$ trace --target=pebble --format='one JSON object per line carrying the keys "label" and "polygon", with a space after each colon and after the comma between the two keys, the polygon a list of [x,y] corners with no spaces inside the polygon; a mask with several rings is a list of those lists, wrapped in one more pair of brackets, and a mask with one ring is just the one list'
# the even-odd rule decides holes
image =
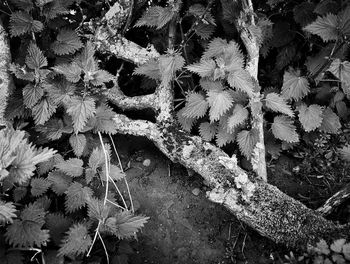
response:
{"label": "pebble", "polygon": [[195,188],[192,190],[192,194],[196,196],[198,196],[200,193],[200,189],[199,188]]}
{"label": "pebble", "polygon": [[147,167],[150,166],[151,162],[150,159],[145,159],[143,162],[143,166]]}

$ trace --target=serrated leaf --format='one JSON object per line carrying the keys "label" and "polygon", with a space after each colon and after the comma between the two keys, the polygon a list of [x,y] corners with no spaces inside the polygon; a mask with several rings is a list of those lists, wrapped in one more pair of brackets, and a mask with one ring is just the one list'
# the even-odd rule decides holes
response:
{"label": "serrated leaf", "polygon": [[159,67],[159,61],[155,59],[150,59],[145,63],[140,65],[135,68],[134,73],[136,75],[144,75],[154,80],[161,80],[161,73]]}
{"label": "serrated leaf", "polygon": [[135,25],[135,27],[147,26],[152,27],[157,27],[158,25],[158,20],[161,14],[164,10],[164,8],[159,6],[152,6],[145,11],[142,16],[137,22]]}
{"label": "serrated leaf", "polygon": [[30,204],[23,209],[20,215],[20,219],[15,219],[12,224],[8,226],[5,235],[6,239],[9,243],[11,245],[15,247],[33,247],[35,246],[40,247],[46,244],[49,239],[48,230],[41,229],[45,222],[45,213],[44,209],[33,204]]}
{"label": "serrated leaf", "polygon": [[104,201],[96,198],[92,198],[88,200],[88,214],[89,218],[93,219],[98,220],[104,221],[107,217],[109,213],[110,207],[102,202]]}
{"label": "serrated leaf", "polygon": [[115,215],[115,217],[111,217],[107,218],[103,226],[104,229],[110,233],[114,234],[116,236],[120,239],[123,239],[133,237],[137,231],[143,227],[145,223],[149,220],[149,217],[140,216],[136,216],[132,215],[130,211],[123,211],[125,212],[120,212]]}
{"label": "serrated leaf", "polygon": [[71,228],[70,227],[68,232],[67,232],[62,244],[61,245],[58,252],[58,256],[78,256],[87,252],[92,244],[92,240],[89,234],[88,230],[86,226],[82,224],[75,224]]}
{"label": "serrated leaf", "polygon": [[64,234],[68,230],[71,225],[72,221],[61,213],[49,213],[46,217],[46,224],[48,228],[50,233],[50,237],[57,246],[60,244],[63,237],[63,232]]}
{"label": "serrated leaf", "polygon": [[57,65],[51,68],[54,70],[54,71],[65,76],[69,82],[76,83],[81,79],[81,76],[82,70],[76,62],[73,62],[69,64],[63,64]]}
{"label": "serrated leaf", "polygon": [[94,171],[96,171],[98,167],[99,167],[104,164],[105,160],[104,152],[103,152],[102,148],[98,147],[100,148],[94,148],[89,158],[89,160],[88,164],[90,168]]}
{"label": "serrated leaf", "polygon": [[294,115],[293,111],[291,109],[290,105],[287,104],[284,98],[280,96],[276,93],[273,92],[266,95],[265,102],[266,107],[270,109],[275,112],[279,112],[287,115],[291,117],[295,116]]}
{"label": "serrated leaf", "polygon": [[109,107],[106,105],[102,104],[96,108],[96,115],[89,119],[89,120],[87,125],[93,127],[94,132],[100,132],[108,134],[112,134],[112,135],[117,133],[118,125],[113,121],[113,117],[114,119],[116,113]]}
{"label": "serrated leaf", "polygon": [[65,204],[65,208],[66,212],[70,213],[75,211],[83,207],[92,196],[93,192],[92,191],[89,187],[83,187],[83,185],[77,182],[73,182],[69,187],[65,193],[66,195]]}
{"label": "serrated leaf", "polygon": [[49,173],[47,180],[50,182],[51,182],[51,187],[52,191],[56,193],[58,195],[64,194],[66,192],[72,181],[72,178],[69,176],[60,171],[56,170]]}
{"label": "serrated leaf", "polygon": [[228,121],[227,125],[229,130],[233,132],[234,128],[243,123],[248,118],[249,112],[248,110],[241,105],[240,104],[236,104],[232,113],[228,119]]}
{"label": "serrated leaf", "polygon": [[17,210],[13,203],[11,202],[7,202],[7,203],[1,200],[0,201],[0,225],[4,225],[8,223],[13,223],[13,219],[17,217],[17,216],[15,213]]}
{"label": "serrated leaf", "polygon": [[247,159],[250,160],[253,150],[255,146],[259,139],[259,134],[257,130],[256,129],[255,129],[248,130],[244,130],[240,131],[237,135],[237,140],[240,150]]}
{"label": "serrated leaf", "polygon": [[207,98],[210,108],[209,114],[211,122],[215,121],[220,119],[220,118],[225,112],[229,110],[229,108],[233,105],[233,101],[231,95],[228,91],[224,90],[225,91],[209,91],[208,94],[208,98]]}
{"label": "serrated leaf", "polygon": [[[112,181],[117,181],[122,179],[125,178],[125,173],[117,166],[113,164],[110,164],[109,169],[109,180]],[[105,166],[103,166],[101,176],[101,180],[106,181],[106,171]]]}
{"label": "serrated leaf", "polygon": [[215,26],[214,26],[210,24],[206,24],[202,22],[200,22],[195,28],[195,32],[198,36],[204,40],[208,40],[211,37],[215,30]]}
{"label": "serrated leaf", "polygon": [[87,41],[89,42],[86,42],[85,46],[81,53],[80,53],[74,58],[73,63],[75,63],[87,74],[94,72],[99,69],[98,68],[98,64],[94,57],[95,51],[95,45],[91,41]]}
{"label": "serrated leaf", "polygon": [[336,240],[331,244],[330,249],[335,252],[337,253],[341,253],[342,251],[343,245],[345,244],[346,240],[347,239],[338,239]]}
{"label": "serrated leaf", "polygon": [[83,162],[81,159],[75,158],[70,158],[69,160],[63,161],[55,165],[56,168],[63,172],[72,177],[78,177],[82,175],[83,171]]}
{"label": "serrated leaf", "polygon": [[212,77],[214,73],[215,67],[216,69],[216,64],[214,60],[209,59],[207,60],[202,60],[198,63],[193,64],[186,67],[189,71],[196,73],[200,76],[203,77]]}
{"label": "serrated leaf", "polygon": [[36,127],[36,130],[42,133],[46,137],[51,140],[56,140],[60,138],[64,132],[64,125],[61,119],[53,118],[44,124],[46,125],[40,125]]}
{"label": "serrated leaf", "polygon": [[184,58],[180,55],[180,54],[177,53],[170,55],[163,55],[159,57],[159,67],[161,75],[162,84],[164,85],[168,85],[170,81],[172,81],[174,77],[177,70],[179,70],[184,66],[185,62]]}
{"label": "serrated leaf", "polygon": [[340,59],[335,59],[331,64],[328,70],[329,71],[337,77],[340,81],[345,83],[350,84],[350,63],[349,61],[345,61],[341,62]]}
{"label": "serrated leaf", "polygon": [[334,134],[338,133],[341,127],[340,119],[339,118],[331,109],[332,108],[327,107],[324,111],[323,114],[323,118],[321,126],[320,125],[319,130],[323,131],[327,133],[331,133]]}
{"label": "serrated leaf", "polygon": [[219,147],[223,147],[225,145],[229,143],[234,142],[236,135],[236,133],[234,133],[228,132],[226,127],[221,125],[217,131],[216,138],[216,143]]}
{"label": "serrated leaf", "polygon": [[56,105],[67,105],[70,101],[72,97],[73,97],[76,90],[76,86],[72,83],[64,78],[62,78],[59,82],[55,83],[52,84],[45,88],[48,93],[48,95]]}
{"label": "serrated leaf", "polygon": [[218,128],[216,123],[214,123],[204,122],[200,124],[199,128],[199,132],[202,138],[207,141],[211,141],[214,138]]}
{"label": "serrated leaf", "polygon": [[347,145],[341,148],[338,148],[338,153],[339,153],[341,158],[346,161],[349,161],[350,163],[350,145]]}
{"label": "serrated leaf", "polygon": [[27,54],[25,60],[26,64],[29,68],[34,70],[35,69],[37,70],[48,65],[47,60],[43,53],[42,52],[34,42],[31,42],[27,50]]}
{"label": "serrated leaf", "polygon": [[227,80],[231,87],[234,88],[238,89],[248,94],[250,96],[253,91],[253,85],[252,78],[249,73],[245,70],[241,69],[243,70],[237,70],[229,74]]}
{"label": "serrated leaf", "polygon": [[25,187],[19,186],[21,187],[15,187],[15,189],[13,191],[13,198],[15,202],[18,202],[24,198],[27,194],[27,188]]}
{"label": "serrated leaf", "polygon": [[177,11],[173,6],[164,7],[156,6],[151,6],[148,10],[144,12],[143,16],[139,19],[135,25],[135,27],[146,26],[153,27],[157,27],[155,28],[160,29],[163,27],[172,20]]}
{"label": "serrated leaf", "polygon": [[78,97],[73,97],[67,105],[67,113],[72,117],[73,121],[73,126],[75,133],[77,133],[81,131],[84,127],[88,119],[94,115],[96,111],[95,106],[95,102],[93,98],[88,97],[84,98]]}
{"label": "serrated leaf", "polygon": [[178,111],[176,115],[177,117],[177,119],[181,126],[183,130],[188,131],[190,131],[192,128],[196,119],[197,118],[188,118],[183,115],[184,111],[184,108],[182,108],[182,109]]}
{"label": "serrated leaf", "polygon": [[42,31],[43,27],[43,24],[39,21],[33,19],[28,13],[22,11],[12,12],[10,19],[10,32],[12,37],[20,36],[24,34],[32,32],[36,33]]}
{"label": "serrated leaf", "polygon": [[81,156],[83,152],[87,142],[86,138],[84,134],[72,134],[69,139],[69,142],[76,156],[80,157]]}
{"label": "serrated leaf", "polygon": [[36,125],[43,125],[56,111],[57,105],[56,105],[52,102],[50,98],[43,98],[33,107],[32,108],[32,113],[34,116],[34,120]]}
{"label": "serrated leaf", "polygon": [[304,104],[302,104],[299,108],[299,119],[305,131],[308,132],[315,130],[317,128],[321,125],[323,117],[322,118],[323,108],[320,106],[315,104],[308,106]]}
{"label": "serrated leaf", "polygon": [[13,73],[16,77],[16,78],[28,81],[34,81],[35,77],[34,72],[29,69],[26,65],[21,66],[21,65],[15,63],[11,63],[9,66],[9,69],[11,73]]}
{"label": "serrated leaf", "polygon": [[293,99],[298,100],[302,98],[308,94],[310,90],[309,88],[309,84],[308,80],[304,77],[301,77],[298,72],[293,70],[294,69],[290,69],[284,73],[282,91],[282,96],[286,98],[287,99]]}
{"label": "serrated leaf", "polygon": [[271,127],[273,135],[277,138],[284,141],[291,143],[295,142],[299,142],[299,137],[296,131],[296,127],[294,126],[293,121],[289,117],[280,115],[281,116],[276,116],[273,123]]}
{"label": "serrated leaf", "polygon": [[223,54],[225,49],[227,45],[228,44],[226,40],[219,38],[213,38],[215,39],[211,40],[207,48],[201,57],[205,60],[213,57],[217,57]]}
{"label": "serrated leaf", "polygon": [[183,111],[183,115],[187,118],[196,118],[203,117],[206,113],[209,105],[204,96],[204,95],[198,93],[192,92],[193,93],[189,93],[186,99],[186,104]]}
{"label": "serrated leaf", "polygon": [[314,22],[304,27],[304,31],[305,30],[313,34],[315,34],[319,36],[326,42],[333,40],[337,40],[339,34],[338,29],[338,19],[336,15],[332,14],[326,14],[328,15],[322,17],[318,17]]}
{"label": "serrated leaf", "polygon": [[74,30],[66,29],[62,29],[57,36],[57,39],[51,44],[51,48],[56,55],[66,55],[71,54],[83,47],[83,44],[80,39],[78,35]]}
{"label": "serrated leaf", "polygon": [[221,81],[213,81],[206,78],[201,78],[200,80],[200,84],[202,88],[206,91],[215,90],[220,91],[224,90],[224,87]]}
{"label": "serrated leaf", "polygon": [[34,85],[30,83],[31,84],[27,84],[23,89],[23,101],[25,105],[29,108],[31,108],[41,99],[44,94],[44,92],[43,88],[39,85]]}
{"label": "serrated leaf", "polygon": [[316,242],[316,248],[319,253],[326,255],[330,254],[330,252],[327,242],[325,240],[321,239],[317,244]]}
{"label": "serrated leaf", "polygon": [[55,154],[54,156],[47,160],[38,164],[38,172],[39,176],[40,176],[52,170],[57,163],[64,160],[61,154]]}
{"label": "serrated leaf", "polygon": [[347,244],[343,245],[342,251],[344,255],[345,259],[350,261],[350,243],[345,243]]}
{"label": "serrated leaf", "polygon": [[31,189],[31,194],[36,197],[40,196],[46,192],[49,188],[51,186],[51,182],[44,178],[32,178],[30,183]]}
{"label": "serrated leaf", "polygon": [[[115,78],[116,77],[107,71],[103,70],[98,70],[90,74],[90,80],[89,80],[91,84],[95,86],[99,86],[103,85],[103,84],[114,80]],[[85,77],[87,76],[86,74]]]}
{"label": "serrated leaf", "polygon": [[37,206],[38,207],[42,208],[46,211],[49,210],[52,201],[51,200],[48,196],[44,195],[45,196],[42,196],[36,199],[33,203],[33,205]]}

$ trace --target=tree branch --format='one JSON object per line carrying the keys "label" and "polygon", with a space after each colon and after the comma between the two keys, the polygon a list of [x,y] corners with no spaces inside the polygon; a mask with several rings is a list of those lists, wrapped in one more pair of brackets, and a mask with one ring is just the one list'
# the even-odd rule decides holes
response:
{"label": "tree branch", "polygon": [[337,192],[331,197],[326,201],[324,205],[316,210],[318,212],[325,216],[329,215],[333,210],[334,212],[335,208],[341,204],[350,197],[350,183],[349,183],[342,188],[342,189]]}
{"label": "tree branch", "polygon": [[128,110],[136,110],[151,109],[156,112],[159,108],[157,103],[157,99],[155,95],[155,94],[144,95],[131,97],[127,96],[116,86],[108,91],[107,98],[115,105],[123,110],[123,111]]}
{"label": "tree branch", "polygon": [[247,51],[248,58],[246,62],[246,69],[250,74],[256,85],[256,90],[250,97],[250,103],[252,114],[251,113],[252,118],[251,122],[252,124],[252,128],[257,130],[259,134],[259,139],[253,150],[253,156],[251,162],[254,170],[261,179],[267,182],[267,177],[265,155],[264,133],[263,124],[263,116],[261,100],[260,88],[258,84],[258,74],[259,52],[259,44],[256,38],[249,30],[249,26],[255,26],[254,9],[251,0],[242,0],[243,11],[236,21],[236,26],[240,33],[241,38]]}
{"label": "tree branch", "polygon": [[152,141],[172,161],[180,163],[186,167],[192,169],[198,173],[208,182],[212,189],[207,195],[210,200],[223,205],[231,211],[237,218],[253,228],[263,235],[278,243],[305,250],[308,244],[315,245],[321,238],[330,242],[337,239],[342,238],[350,239],[349,225],[337,225],[325,219],[321,215],[285,194],[274,186],[262,181],[257,181],[237,165],[237,161],[234,156],[230,158],[225,152],[211,144],[204,141],[199,137],[191,135],[181,130],[176,125],[168,125],[156,124],[146,121],[133,121],[122,115],[117,115],[114,119],[118,126],[118,133],[145,136]]}
{"label": "tree branch", "polygon": [[159,57],[159,54],[152,45],[148,48],[144,48],[137,44],[122,37],[112,37],[111,34],[106,27],[99,27],[96,31],[94,38],[97,50],[101,50],[104,52],[110,53],[119,58],[133,63],[138,65],[146,62],[150,59]]}
{"label": "tree branch", "polygon": [[14,85],[12,77],[9,73],[8,69],[11,62],[11,56],[9,44],[7,34],[3,26],[1,19],[0,20],[0,103],[0,125],[6,125],[6,119],[4,115],[7,104],[7,99],[13,90]]}

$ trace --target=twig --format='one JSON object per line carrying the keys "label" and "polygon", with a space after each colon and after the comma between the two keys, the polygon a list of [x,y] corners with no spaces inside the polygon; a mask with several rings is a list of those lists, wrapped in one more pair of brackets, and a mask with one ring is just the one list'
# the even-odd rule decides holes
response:
{"label": "twig", "polygon": [[100,232],[97,232],[98,236],[99,237],[105,252],[107,263],[108,264],[109,264],[109,257],[108,252],[102,237],[101,236]]}
{"label": "twig", "polygon": [[[123,173],[125,173],[125,172],[122,165],[120,158],[113,139],[110,134],[109,136],[112,143],[113,148],[118,160],[120,168]],[[134,212],[134,208],[132,196],[131,195],[129,186],[127,181],[125,177],[123,177],[124,180],[126,185],[130,201],[131,207],[131,211]]]}
{"label": "twig", "polygon": [[103,205],[106,205],[107,197],[108,197],[109,183],[109,174],[108,157],[107,152],[104,146],[104,145],[101,133],[99,131],[98,133],[101,145],[102,148],[104,153],[105,159],[105,165],[106,181],[105,196],[103,201]]}

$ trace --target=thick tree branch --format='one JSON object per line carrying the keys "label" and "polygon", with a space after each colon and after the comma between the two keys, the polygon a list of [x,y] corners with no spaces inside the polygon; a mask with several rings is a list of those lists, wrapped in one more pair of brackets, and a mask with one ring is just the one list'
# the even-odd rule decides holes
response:
{"label": "thick tree branch", "polygon": [[296,248],[305,249],[308,244],[314,245],[321,239],[332,241],[341,238],[350,239],[349,225],[337,225],[325,219],[321,215],[285,194],[274,186],[262,181],[256,181],[237,165],[236,157],[230,157],[220,149],[196,136],[192,136],[173,125],[154,124],[147,121],[133,121],[124,116],[118,115],[113,119],[117,124],[120,133],[147,137],[169,158],[174,162],[178,162],[200,174],[212,187],[212,191],[206,194],[211,201],[224,205],[239,219],[256,230],[261,234],[279,243]]}
{"label": "thick tree branch", "polygon": [[138,65],[146,62],[150,59],[159,57],[159,54],[152,45],[148,48],[144,48],[137,44],[122,37],[113,37],[106,27],[101,27],[96,30],[94,41],[95,39],[96,49],[104,51],[102,52],[107,52],[112,54],[118,58],[131,62]]}
{"label": "thick tree branch", "polygon": [[267,177],[265,155],[264,133],[263,124],[263,118],[260,89],[259,87],[257,78],[258,74],[259,52],[259,44],[257,39],[249,30],[249,26],[255,26],[254,9],[251,0],[242,0],[243,11],[236,21],[236,26],[240,33],[241,38],[247,51],[248,58],[246,62],[246,70],[249,72],[255,83],[256,88],[250,98],[250,103],[252,114],[252,128],[258,129],[259,139],[253,151],[253,157],[251,161],[252,163],[253,169],[262,180],[267,181]]}
{"label": "thick tree branch", "polygon": [[6,119],[4,115],[7,104],[7,99],[13,89],[14,83],[13,85],[13,80],[8,70],[11,62],[11,56],[9,44],[7,34],[3,26],[1,19],[0,20],[0,125],[5,125]]}

